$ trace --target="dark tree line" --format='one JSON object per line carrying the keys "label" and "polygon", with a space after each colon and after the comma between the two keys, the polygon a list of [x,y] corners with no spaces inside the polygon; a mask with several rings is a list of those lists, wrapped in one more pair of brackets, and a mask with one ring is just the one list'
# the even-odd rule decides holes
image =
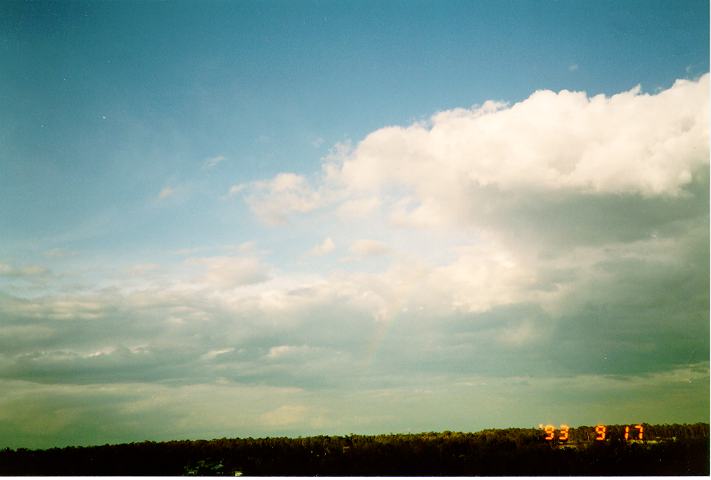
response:
{"label": "dark tree line", "polygon": [[516,429],[486,430],[476,433],[453,432],[379,435],[320,436],[301,438],[259,438],[156,442],[147,442],[102,446],[55,448],[46,450],[6,449],[0,452],[0,475],[234,475],[236,471],[248,475],[332,475],[377,475],[381,476],[418,475],[665,475],[709,475],[709,425],[645,425],[646,442],[624,442],[624,426],[607,426],[608,437],[604,442],[594,441],[594,427],[570,428],[570,439],[566,442],[544,440],[545,433],[538,429]]}

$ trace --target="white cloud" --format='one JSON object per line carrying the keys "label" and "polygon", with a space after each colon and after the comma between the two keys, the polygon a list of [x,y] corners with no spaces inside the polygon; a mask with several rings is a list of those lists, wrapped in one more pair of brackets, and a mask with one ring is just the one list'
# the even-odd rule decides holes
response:
{"label": "white cloud", "polygon": [[640,195],[644,197],[672,197],[681,195],[686,187],[703,172],[709,162],[708,73],[697,80],[679,80],[671,87],[653,95],[642,93],[639,87],[612,96],[598,95],[590,98],[583,92],[541,90],[513,105],[490,101],[471,109],[454,109],[434,114],[428,122],[419,122],[406,127],[394,126],[375,130],[354,147],[339,144],[324,160],[321,177],[313,186],[302,176],[285,172],[267,181],[253,183],[247,201],[255,214],[270,224],[285,223],[290,215],[335,204],[343,215],[370,215],[378,207],[383,208],[395,224],[415,226],[435,225],[472,220],[498,205],[482,203],[481,195],[490,196],[495,193],[519,196],[547,193],[566,195]]}
{"label": "white cloud", "polygon": [[245,255],[247,254],[252,255],[257,253],[257,244],[253,241],[248,241],[237,244],[231,244],[220,246],[224,251]]}
{"label": "white cloud", "polygon": [[283,405],[274,410],[262,414],[259,418],[260,422],[269,427],[286,427],[301,423],[303,422],[304,418],[307,414],[308,408],[302,405]]}
{"label": "white cloud", "polygon": [[388,246],[381,242],[370,239],[361,239],[353,242],[349,250],[352,254],[361,257],[377,256],[387,254],[390,250]]}
{"label": "white cloud", "polygon": [[150,263],[145,263],[141,264],[137,264],[130,267],[129,270],[130,273],[136,275],[142,275],[147,274],[158,271],[160,268],[160,264]]}
{"label": "white cloud", "polygon": [[318,245],[314,247],[309,251],[309,255],[316,256],[321,256],[326,255],[331,252],[335,249],[335,244],[330,237],[326,237],[323,242]]}
{"label": "white cloud", "polygon": [[[707,412],[708,370],[663,376],[706,356],[708,325],[708,147],[706,76],[697,82],[681,82],[656,96],[630,92],[607,98],[568,92],[538,92],[511,107],[490,101],[480,108],[451,110],[433,116],[430,123],[379,129],[354,147],[338,146],[324,161],[320,177],[284,173],[264,181],[233,185],[230,195],[243,194],[253,212],[269,224],[292,223],[267,243],[271,250],[288,241],[295,251],[325,256],[337,249],[332,237],[355,259],[390,255],[383,260],[342,263],[331,257],[300,263],[274,255],[282,264],[268,264],[269,253],[252,244],[200,246],[176,253],[195,256],[186,260],[140,259],[132,272],[123,265],[98,289],[89,276],[77,277],[70,296],[60,288],[40,290],[22,286],[0,293],[0,373],[6,378],[69,384],[81,395],[80,382],[108,385],[129,381],[169,380],[186,387],[150,387],[140,400],[121,403],[124,411],[163,414],[170,405],[171,419],[156,421],[167,435],[207,428],[252,428],[259,432],[306,428],[328,419],[328,427],[362,425],[401,427],[402,398],[416,394],[420,412],[436,411],[435,403],[469,380],[477,385],[451,394],[447,402],[497,406],[508,401],[507,416],[519,411],[512,398],[545,398],[576,376],[583,391],[590,379],[634,393],[637,385],[656,378],[647,393],[665,392],[665,386],[689,385],[688,406]],[[41,275],[41,270],[0,264],[0,277]],[[675,403],[674,394],[662,401],[646,394],[648,416]],[[331,417],[322,417],[319,405],[330,405],[340,394],[344,400]],[[588,401],[591,388],[566,404],[569,412],[581,411],[579,401]],[[636,374],[636,380],[621,382],[589,373]],[[35,413],[27,402],[6,403],[0,402],[29,417]],[[547,378],[548,386],[526,385],[526,375]],[[318,215],[297,223],[298,215],[319,210]],[[77,421],[91,421],[91,416],[77,414]],[[631,399],[623,414],[638,406]],[[383,421],[367,411],[390,416]],[[541,401],[537,413],[550,407]]]}
{"label": "white cloud", "polygon": [[164,200],[171,197],[172,196],[176,193],[175,189],[169,186],[165,186],[160,192],[158,196],[159,200]]}
{"label": "white cloud", "polygon": [[205,159],[203,163],[203,168],[206,169],[211,169],[215,167],[226,159],[226,157],[222,155],[218,155],[213,157]]}
{"label": "white cloud", "polygon": [[227,195],[228,198],[233,197],[237,195],[243,191],[248,186],[245,184],[233,184],[229,189]]}
{"label": "white cloud", "polygon": [[2,306],[5,312],[9,315],[25,317],[38,320],[93,320],[101,318],[103,316],[108,305],[104,300],[96,297],[88,298],[84,296],[70,297],[58,297],[56,296],[34,301],[16,299],[6,303]]}
{"label": "white cloud", "polygon": [[284,357],[292,357],[296,355],[308,353],[313,349],[307,346],[279,345],[270,348],[267,354],[267,358],[272,359],[276,359]]}
{"label": "white cloud", "polygon": [[347,218],[350,217],[366,217],[375,211],[382,204],[377,196],[368,196],[366,197],[360,197],[347,200],[340,205],[338,209],[339,214]]}
{"label": "white cloud", "polygon": [[181,248],[170,252],[174,255],[184,256],[188,256],[193,255],[199,252],[207,250],[205,247],[191,247],[187,248]]}
{"label": "white cloud", "polygon": [[229,353],[234,352],[235,349],[231,347],[227,348],[225,348],[212,350],[208,352],[202,356],[203,359],[210,360],[214,359],[219,356],[222,355]]}
{"label": "white cloud", "polygon": [[441,201],[451,198],[450,192],[465,192],[468,188],[489,186],[504,190],[562,190],[585,193],[612,193],[654,195],[676,195],[708,161],[708,74],[697,81],[678,80],[672,88],[655,95],[641,94],[638,88],[609,97],[601,95],[590,98],[582,92],[537,91],[527,99],[508,107],[490,102],[479,108],[450,110],[433,115],[430,125],[416,124],[406,127],[387,127],[371,133],[347,156],[335,174],[340,181],[352,188],[370,190],[395,185],[411,188],[422,202],[429,198]]}
{"label": "white cloud", "polygon": [[45,267],[38,265],[28,265],[17,267],[8,264],[0,263],[0,277],[12,277],[16,278],[35,277],[45,276],[45,275],[49,274],[49,270]]}
{"label": "white cloud", "polygon": [[307,213],[321,206],[321,193],[311,188],[306,177],[292,173],[281,173],[270,180],[251,183],[246,199],[253,212],[263,221],[273,225],[285,223],[290,213]]}
{"label": "white cloud", "polygon": [[197,284],[208,286],[215,288],[230,288],[263,282],[269,278],[268,269],[257,258],[251,257],[229,256],[215,256],[211,257],[193,258],[186,260],[190,264],[203,266],[206,270],[204,274],[197,279]]}
{"label": "white cloud", "polygon": [[59,248],[55,248],[46,251],[43,255],[48,258],[63,258],[76,256],[77,252],[70,251],[63,249]]}

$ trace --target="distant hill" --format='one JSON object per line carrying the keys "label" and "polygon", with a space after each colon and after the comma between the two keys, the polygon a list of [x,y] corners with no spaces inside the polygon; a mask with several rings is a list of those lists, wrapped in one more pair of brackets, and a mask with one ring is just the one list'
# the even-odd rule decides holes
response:
{"label": "distant hill", "polygon": [[450,475],[709,475],[709,424],[701,423],[690,425],[644,425],[644,439],[640,440],[631,435],[624,439],[625,425],[606,426],[605,441],[596,440],[595,427],[580,426],[569,430],[567,441],[545,440],[546,434],[542,429],[494,429],[473,433],[454,432],[407,434],[328,436],[297,438],[243,438],[188,441],[150,442],[84,447],[55,448],[46,450],[6,449],[0,452],[0,475],[297,475],[302,476],[325,475],[377,475],[381,476],[414,475],[432,476]]}

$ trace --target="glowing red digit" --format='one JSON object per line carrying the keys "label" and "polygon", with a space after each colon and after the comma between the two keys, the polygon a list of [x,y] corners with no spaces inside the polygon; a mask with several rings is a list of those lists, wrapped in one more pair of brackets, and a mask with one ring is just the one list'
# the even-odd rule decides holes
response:
{"label": "glowing red digit", "polygon": [[628,440],[629,438],[629,426],[626,426],[624,436],[625,440]]}
{"label": "glowing red digit", "polygon": [[569,438],[569,429],[568,425],[562,424],[560,427],[560,433],[559,440],[562,441],[567,441]]}
{"label": "glowing red digit", "polygon": [[639,430],[638,438],[639,440],[643,440],[643,437],[644,427],[640,424],[636,425],[635,428]]}
{"label": "glowing red digit", "polygon": [[595,429],[597,436],[595,440],[600,441],[604,441],[606,436],[606,426],[604,425],[596,425]]}
{"label": "glowing red digit", "polygon": [[554,439],[554,433],[555,429],[553,425],[546,425],[545,427],[545,431],[547,435],[544,440],[551,441]]}

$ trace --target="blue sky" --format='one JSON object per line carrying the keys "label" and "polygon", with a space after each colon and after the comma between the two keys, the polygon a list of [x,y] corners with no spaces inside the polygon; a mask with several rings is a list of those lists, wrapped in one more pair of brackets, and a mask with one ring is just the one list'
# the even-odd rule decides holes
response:
{"label": "blue sky", "polygon": [[[558,421],[544,401],[523,409],[513,398],[547,397],[569,382],[571,395],[560,399],[561,422],[708,420],[708,3],[696,1],[256,2],[8,2],[0,6],[0,289],[0,381],[17,393],[0,395],[0,444],[37,446],[160,438],[484,428]],[[236,403],[246,412],[225,422],[194,415],[191,409],[221,412]],[[608,407],[617,386],[629,393],[630,402]],[[635,396],[645,397],[640,413],[632,412]],[[602,393],[591,394],[582,387],[598,382]],[[690,403],[680,411],[675,391]],[[327,399],[342,412],[329,411]]]}

